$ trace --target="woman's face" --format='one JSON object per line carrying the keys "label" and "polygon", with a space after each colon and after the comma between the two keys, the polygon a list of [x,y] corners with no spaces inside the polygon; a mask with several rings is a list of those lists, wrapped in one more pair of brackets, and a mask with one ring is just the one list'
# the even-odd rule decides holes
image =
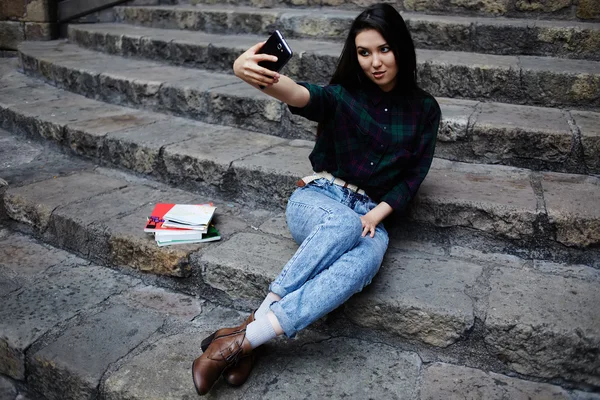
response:
{"label": "woman's face", "polygon": [[384,91],[388,92],[394,88],[396,82],[397,68],[395,57],[393,52],[381,34],[377,30],[369,29],[356,34],[355,41],[358,61],[366,76],[380,87]]}

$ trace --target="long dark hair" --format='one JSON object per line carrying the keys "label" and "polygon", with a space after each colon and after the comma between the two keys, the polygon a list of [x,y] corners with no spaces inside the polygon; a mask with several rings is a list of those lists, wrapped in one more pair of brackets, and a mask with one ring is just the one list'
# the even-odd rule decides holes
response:
{"label": "long dark hair", "polygon": [[[397,68],[396,84],[392,90],[398,93],[411,95],[417,92],[418,87],[417,80],[416,57],[414,43],[404,20],[393,6],[383,3],[379,3],[368,7],[356,17],[351,26],[335,71],[329,84],[340,84],[346,89],[352,91],[364,85],[374,84],[365,75],[358,61],[355,39],[361,31],[373,29],[379,32],[390,47],[395,57]],[[317,128],[317,137],[321,134],[324,125],[322,121]]]}
{"label": "long dark hair", "polygon": [[392,5],[381,3],[366,8],[352,23],[335,71],[329,84],[340,84],[349,90],[358,88],[366,82],[371,82],[365,75],[358,62],[355,39],[361,31],[373,29],[379,32],[387,42],[394,54],[398,71],[395,86],[393,90],[405,93],[413,92],[417,87],[416,57],[414,43],[404,20]]}

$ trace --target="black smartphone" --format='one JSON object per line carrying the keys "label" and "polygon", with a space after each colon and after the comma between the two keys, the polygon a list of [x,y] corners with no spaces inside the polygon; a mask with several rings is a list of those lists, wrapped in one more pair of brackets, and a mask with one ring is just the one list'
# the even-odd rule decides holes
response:
{"label": "black smartphone", "polygon": [[[291,58],[293,54],[292,50],[279,31],[276,29],[257,53],[258,54],[267,54],[276,56],[279,59],[275,62],[269,61],[262,61],[257,64],[272,71],[279,72],[287,63]],[[264,86],[260,86],[261,89],[264,89]]]}

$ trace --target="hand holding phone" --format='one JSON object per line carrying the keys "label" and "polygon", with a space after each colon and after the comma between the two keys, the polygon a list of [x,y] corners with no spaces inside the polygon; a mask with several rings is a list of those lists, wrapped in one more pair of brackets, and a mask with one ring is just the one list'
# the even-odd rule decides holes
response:
{"label": "hand holding phone", "polygon": [[[257,64],[272,71],[279,72],[284,67],[291,58],[293,54],[291,49],[279,31],[275,29],[275,31],[256,54],[267,54],[277,56],[277,61],[261,61]],[[258,86],[262,89],[266,88],[263,86]]]}

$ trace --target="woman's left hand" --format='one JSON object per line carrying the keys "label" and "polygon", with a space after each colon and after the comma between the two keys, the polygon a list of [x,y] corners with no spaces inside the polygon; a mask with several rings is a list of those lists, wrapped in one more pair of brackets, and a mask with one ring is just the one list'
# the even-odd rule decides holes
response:
{"label": "woman's left hand", "polygon": [[362,237],[365,237],[369,232],[371,239],[375,234],[377,224],[378,226],[379,221],[370,212],[360,217],[361,222],[363,228]]}
{"label": "woman's left hand", "polygon": [[392,213],[393,209],[386,202],[382,202],[363,216],[360,217],[361,222],[363,228],[362,237],[365,237],[369,233],[371,238],[374,237],[377,225]]}

